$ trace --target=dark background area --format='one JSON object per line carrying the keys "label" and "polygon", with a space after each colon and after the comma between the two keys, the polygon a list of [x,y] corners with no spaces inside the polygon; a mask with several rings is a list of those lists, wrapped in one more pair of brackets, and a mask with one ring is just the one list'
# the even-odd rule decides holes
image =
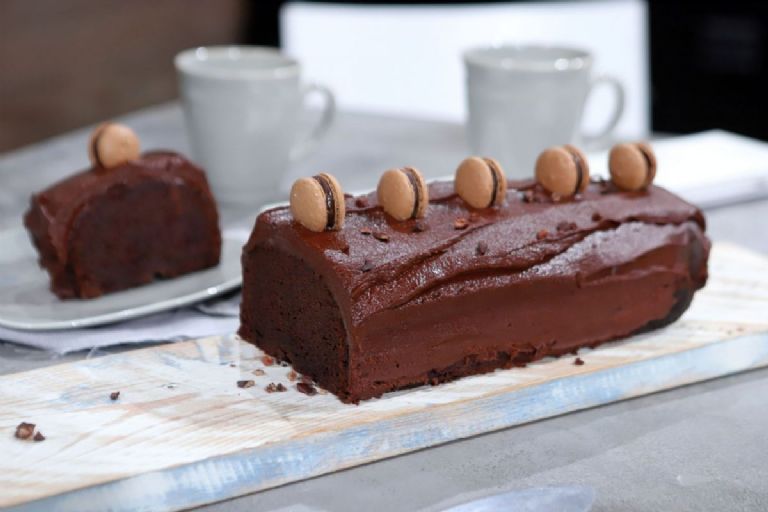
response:
{"label": "dark background area", "polygon": [[[180,49],[200,45],[239,43],[277,46],[279,39],[278,14],[281,1],[229,0],[0,0],[0,152],[79,127],[177,97],[172,58]],[[713,128],[721,128],[768,140],[768,124],[762,119],[768,111],[768,99],[763,91],[768,83],[768,3],[736,0],[700,3],[653,0],[649,1],[652,129],[661,132],[684,133]],[[339,3],[387,4],[393,2],[379,1]],[[440,4],[473,2],[441,0]]]}

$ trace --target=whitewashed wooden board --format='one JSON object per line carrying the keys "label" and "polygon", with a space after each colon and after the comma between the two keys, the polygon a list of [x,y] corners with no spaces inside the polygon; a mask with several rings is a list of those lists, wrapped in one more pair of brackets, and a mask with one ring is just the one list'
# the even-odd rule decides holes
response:
{"label": "whitewashed wooden board", "polygon": [[[396,393],[355,406],[342,404],[332,395],[305,396],[286,378],[290,369],[272,365],[262,377],[251,372],[263,367],[259,350],[232,337],[197,340],[56,366],[0,378],[0,507],[34,511],[176,510],[236,496],[477,434],[761,366],[768,366],[768,260],[736,247],[719,244],[712,252],[710,281],[681,320],[666,329],[579,353],[587,364],[576,367],[573,357],[542,361],[527,367],[463,379],[457,382]],[[48,439],[38,444],[13,438],[19,421],[34,422]],[[268,394],[263,389],[268,382],[289,384],[289,392]],[[236,380],[255,379],[254,388],[238,389]],[[111,391],[122,392],[117,402],[109,400]]]}

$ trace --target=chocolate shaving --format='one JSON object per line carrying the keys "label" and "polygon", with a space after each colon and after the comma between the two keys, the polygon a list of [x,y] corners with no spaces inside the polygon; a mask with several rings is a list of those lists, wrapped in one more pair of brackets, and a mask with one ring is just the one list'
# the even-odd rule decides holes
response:
{"label": "chocolate shaving", "polygon": [[538,231],[536,236],[537,240],[542,240],[546,238],[549,234],[548,230],[544,229],[542,229]]}
{"label": "chocolate shaving", "polygon": [[297,390],[309,396],[317,395],[317,391],[313,385],[304,382],[300,382],[296,384]]}
{"label": "chocolate shaving", "polygon": [[287,375],[288,380],[292,382],[296,381],[298,378],[298,374],[293,370],[291,370]]}
{"label": "chocolate shaving", "polygon": [[454,223],[453,224],[454,229],[458,230],[462,230],[466,229],[469,225],[469,221],[465,218],[460,217],[460,218],[455,219]]}
{"label": "chocolate shaving", "polygon": [[373,233],[371,229],[366,227],[362,228],[361,228],[359,232],[363,235],[370,235]]}
{"label": "chocolate shaving", "polygon": [[486,242],[484,241],[479,241],[476,247],[476,253],[479,255],[484,255],[486,254],[488,250],[488,246]]}
{"label": "chocolate shaving", "polygon": [[274,365],[275,361],[272,357],[268,355],[264,355],[261,359],[262,363],[266,366],[270,366]]}
{"label": "chocolate shaving", "polygon": [[601,221],[603,217],[601,217],[603,216],[599,213],[596,212],[592,214],[591,219],[593,222],[597,222]]}
{"label": "chocolate shaving", "polygon": [[110,393],[110,400],[115,401],[120,397],[120,391],[118,391]]}
{"label": "chocolate shaving", "polygon": [[365,273],[370,271],[374,268],[375,268],[374,264],[369,260],[365,259],[362,266],[361,267],[361,272]]}
{"label": "chocolate shaving", "polygon": [[45,440],[46,438],[40,431],[36,432],[33,438],[33,441],[36,442],[41,442]]}
{"label": "chocolate shaving", "polygon": [[237,382],[237,386],[242,389],[253,387],[256,383],[252,380],[240,380],[238,381]]}
{"label": "chocolate shaving", "polygon": [[15,437],[22,440],[26,440],[30,439],[33,435],[36,425],[31,423],[21,422],[16,428]]}
{"label": "chocolate shaving", "polygon": [[287,391],[287,389],[282,383],[269,383],[265,388],[266,393],[283,392]]}
{"label": "chocolate shaving", "polygon": [[374,232],[373,235],[374,238],[382,242],[383,242],[387,243],[389,240],[389,236],[386,234],[382,232]]}
{"label": "chocolate shaving", "polygon": [[581,366],[585,364],[585,363],[580,357],[576,357],[576,358],[573,363],[573,364],[577,366]]}

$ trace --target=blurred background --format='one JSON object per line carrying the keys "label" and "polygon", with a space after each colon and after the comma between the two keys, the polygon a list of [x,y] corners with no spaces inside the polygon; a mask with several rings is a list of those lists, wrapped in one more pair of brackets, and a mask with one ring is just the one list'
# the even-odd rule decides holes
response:
{"label": "blurred background", "polygon": [[[768,126],[759,114],[768,111],[768,101],[763,91],[768,75],[768,3],[737,0],[698,3],[632,0],[536,2],[431,2],[407,3],[377,2],[289,2],[246,0],[0,0],[0,153],[67,131],[177,97],[173,57],[179,50],[198,45],[238,43],[279,46],[303,61],[305,77],[328,84],[336,93],[341,109],[462,122],[465,114],[461,50],[488,42],[517,41],[571,44],[590,48],[596,56],[596,70],[618,75],[627,88],[627,109],[618,130],[620,136],[634,137],[653,132],[688,133],[716,127],[768,140]],[[587,107],[586,128],[603,124],[598,103],[611,101],[598,92]]]}

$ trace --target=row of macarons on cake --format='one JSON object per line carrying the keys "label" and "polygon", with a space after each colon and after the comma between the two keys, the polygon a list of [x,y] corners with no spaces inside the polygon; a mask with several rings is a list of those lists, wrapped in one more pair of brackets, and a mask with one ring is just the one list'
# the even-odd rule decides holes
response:
{"label": "row of macarons on cake", "polygon": [[[293,218],[308,229],[316,232],[339,230],[344,225],[345,205],[343,190],[337,179],[329,173],[321,173],[315,176],[300,178],[293,185],[290,196],[290,206]],[[587,187],[590,179],[588,160],[582,151],[570,144],[546,149],[539,156],[535,165],[535,180],[556,200],[577,195]],[[398,222],[425,217],[429,204],[429,191],[422,173],[413,166],[386,170],[381,177],[377,187],[377,198],[384,211]],[[471,156],[462,161],[456,169],[454,183],[455,191],[467,204],[476,209],[500,207],[506,198],[507,180],[501,165],[494,158]],[[620,191],[639,191],[645,189],[653,182],[656,172],[656,158],[649,144],[642,142],[616,144],[611,150],[609,156],[609,169],[611,180]],[[103,123],[92,132],[88,145],[90,161],[99,168],[109,168],[139,157],[140,151],[139,139],[129,127],[115,123]]]}
{"label": "row of macarons on cake", "polygon": [[[315,232],[341,230],[346,213],[343,189],[332,174],[320,173],[314,176],[300,178],[294,182],[290,195],[290,209],[294,219],[306,228]],[[582,151],[571,145],[549,147],[539,155],[535,165],[535,179],[555,201],[576,196],[585,190],[591,179],[587,157]],[[382,175],[376,188],[378,204],[396,221],[405,221],[425,217],[429,204],[429,190],[421,172],[412,166],[386,170]],[[456,194],[472,208],[479,209],[501,207],[506,197],[507,179],[501,165],[493,158],[472,156],[463,160],[456,169],[454,183]],[[644,142],[615,144],[609,154],[609,170],[612,184],[620,191],[641,191],[650,186],[656,175],[656,158],[650,145]]]}

